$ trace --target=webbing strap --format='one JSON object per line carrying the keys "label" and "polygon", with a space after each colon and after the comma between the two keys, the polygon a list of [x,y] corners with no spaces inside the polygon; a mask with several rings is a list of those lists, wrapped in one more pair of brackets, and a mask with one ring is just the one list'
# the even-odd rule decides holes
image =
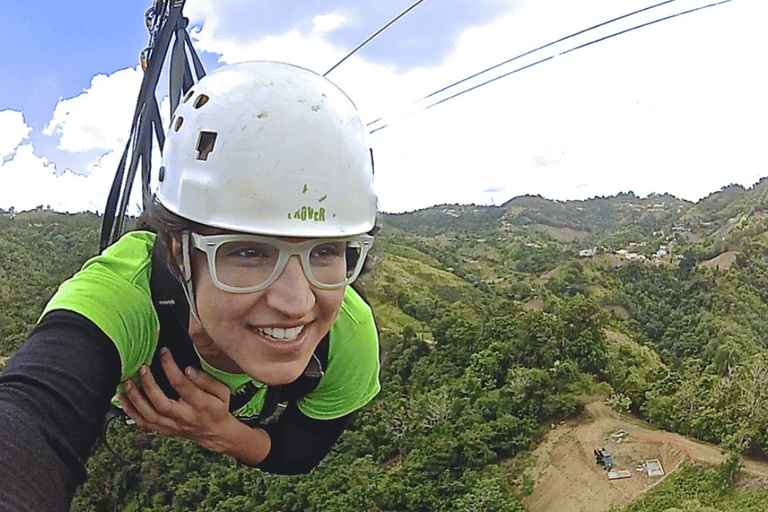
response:
{"label": "webbing strap", "polygon": [[171,100],[171,115],[175,111],[180,99],[194,83],[205,75],[204,67],[193,47],[187,30],[188,20],[181,15],[186,0],[157,0],[145,15],[151,36],[150,45],[142,54],[142,61],[146,55],[146,66],[130,130],[129,137],[118,165],[108,197],[102,221],[100,241],[100,252],[113,243],[122,235],[125,214],[136,173],[141,162],[142,197],[143,207],[146,208],[151,200],[150,183],[151,161],[153,142],[156,138],[161,153],[164,146],[165,138],[158,103],[155,93],[172,38],[176,38],[171,58],[169,92]]}

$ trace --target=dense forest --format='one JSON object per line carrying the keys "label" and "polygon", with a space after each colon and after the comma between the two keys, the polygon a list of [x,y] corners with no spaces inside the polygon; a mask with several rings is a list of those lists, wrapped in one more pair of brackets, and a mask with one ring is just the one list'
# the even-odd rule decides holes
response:
{"label": "dense forest", "polygon": [[[517,197],[500,206],[446,205],[406,214],[384,215],[382,231],[375,244],[375,269],[362,283],[375,311],[382,347],[382,393],[360,413],[326,460],[310,476],[274,477],[207,453],[191,443],[159,437],[112,423],[107,436],[114,452],[101,447],[89,463],[89,479],[77,495],[74,511],[243,511],[454,511],[524,511],[523,499],[536,485],[530,454],[553,423],[579,415],[588,401],[612,396],[639,417],[661,428],[717,444],[730,455],[724,464],[710,469],[685,465],[640,499],[620,509],[625,512],[766,510],[768,494],[739,487],[741,455],[768,455],[768,181],[749,188],[729,186],[694,204],[664,194],[640,198],[631,193],[582,201],[555,202],[536,196]],[[0,353],[9,356],[21,342],[60,281],[75,271],[96,250],[99,219],[93,214],[66,215],[41,210],[0,216]]]}

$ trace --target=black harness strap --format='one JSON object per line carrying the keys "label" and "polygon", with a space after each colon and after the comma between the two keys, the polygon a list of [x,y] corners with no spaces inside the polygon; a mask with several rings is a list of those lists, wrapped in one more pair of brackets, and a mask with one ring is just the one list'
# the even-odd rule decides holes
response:
{"label": "black harness strap", "polygon": [[171,52],[169,93],[172,115],[182,95],[198,80],[206,75],[202,62],[192,46],[191,39],[187,31],[188,20],[181,14],[186,0],[155,0],[153,7],[148,10],[145,16],[151,37],[149,46],[142,53],[142,64],[145,69],[127,142],[117,168],[108,196],[102,221],[100,241],[100,252],[119,239],[122,234],[125,215],[135,176],[141,163],[142,201],[145,210],[151,201],[150,180],[152,149],[154,138],[161,152],[164,146],[164,131],[156,94],[158,83],[164,68],[165,59],[171,47],[171,40],[176,37]]}
{"label": "black harness strap", "polygon": [[158,344],[149,367],[156,382],[165,394],[172,399],[178,399],[178,394],[170,384],[161,365],[160,356],[160,349],[165,348],[169,349],[176,363],[182,370],[190,366],[196,369],[201,369],[200,361],[188,335],[189,307],[181,283],[173,274],[168,259],[169,252],[158,237],[152,256],[152,267],[150,281],[150,287],[154,308],[158,316],[160,328]]}

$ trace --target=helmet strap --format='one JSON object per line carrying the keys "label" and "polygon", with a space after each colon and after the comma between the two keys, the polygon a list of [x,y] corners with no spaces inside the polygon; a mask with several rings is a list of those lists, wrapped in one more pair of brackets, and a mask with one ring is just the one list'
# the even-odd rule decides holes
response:
{"label": "helmet strap", "polygon": [[191,254],[191,247],[190,242],[191,236],[190,231],[186,230],[182,232],[182,252],[183,266],[182,287],[190,307],[190,312],[197,321],[202,325],[196,306],[194,286],[192,277]]}

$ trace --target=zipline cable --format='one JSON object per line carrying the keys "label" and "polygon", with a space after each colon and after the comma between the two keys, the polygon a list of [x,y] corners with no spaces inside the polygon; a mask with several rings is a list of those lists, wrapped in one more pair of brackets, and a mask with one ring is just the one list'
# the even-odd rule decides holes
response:
{"label": "zipline cable", "polygon": [[719,2],[681,12],[676,14],[661,18],[627,29],[600,38],[583,44],[523,67],[496,77],[480,84],[474,86],[424,107],[423,111],[454,98],[517,72],[553,58],[562,55],[584,48],[591,45],[611,38],[623,34],[657,23],[700,10],[706,8],[711,7],[730,2],[731,0],[723,0]]}
{"label": "zipline cable", "polygon": [[648,22],[598,39],[592,41],[563,52],[559,55],[563,55],[571,52],[611,38],[641,28],[684,15],[708,8],[718,6],[733,1],[731,0],[721,0],[721,1],[694,8]]}
{"label": "zipline cable", "polygon": [[662,2],[612,19],[574,33],[528,51],[504,61],[456,82],[434,92],[426,96],[424,99],[428,98],[494,69],[541,50],[559,43],[582,34],[612,23],[632,16],[676,1],[677,0],[667,0]]}
{"label": "zipline cable", "polygon": [[396,22],[407,14],[424,1],[425,0],[418,0],[374,33],[361,43],[327,71],[322,75],[325,77],[342,63],[366,45],[372,40],[383,32]]}
{"label": "zipline cable", "polygon": [[[721,1],[701,6],[660,18],[599,38],[547,57],[508,72],[434,102],[403,117],[407,117],[419,113],[469,92],[521,71],[550,60],[554,58],[611,38],[664,21],[701,10],[731,2],[733,0],[721,0]],[[575,33],[529,51],[478,72],[432,93],[419,100],[415,101],[412,105],[416,105],[438,94],[478,76],[530,54],[576,36],[616,21],[675,1],[676,0],[668,0],[658,4],[621,16]],[[370,130],[370,135],[389,126],[389,123]],[[369,127],[381,121],[382,117],[368,123]]]}

